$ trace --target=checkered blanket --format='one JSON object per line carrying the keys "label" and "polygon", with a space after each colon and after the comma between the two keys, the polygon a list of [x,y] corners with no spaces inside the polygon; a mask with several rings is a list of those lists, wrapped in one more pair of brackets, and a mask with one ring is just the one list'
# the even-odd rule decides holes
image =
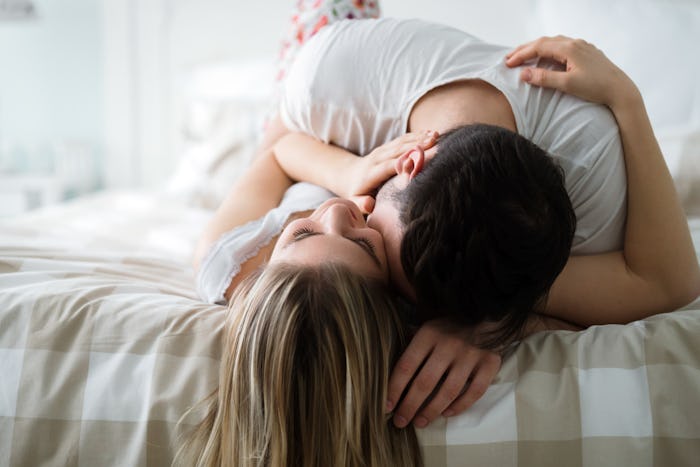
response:
{"label": "checkered blanket", "polygon": [[[216,385],[219,345],[224,308],[200,303],[194,292],[189,256],[195,240],[209,214],[151,194],[108,194],[0,223],[0,466],[157,466],[170,464],[176,443],[176,423],[187,408],[206,396]],[[427,466],[692,466],[700,460],[700,301],[684,310],[624,326],[598,326],[579,333],[561,331],[535,334],[522,342],[504,362],[499,375],[484,397],[465,414],[448,420],[440,419],[419,433]],[[700,246],[700,219],[691,222],[696,244]]]}

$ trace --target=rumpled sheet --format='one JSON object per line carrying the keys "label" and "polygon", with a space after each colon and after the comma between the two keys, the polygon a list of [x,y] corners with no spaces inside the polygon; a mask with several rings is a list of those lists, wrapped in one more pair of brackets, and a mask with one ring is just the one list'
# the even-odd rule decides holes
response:
{"label": "rumpled sheet", "polygon": [[[216,388],[224,307],[202,303],[195,294],[189,257],[196,238],[211,213],[150,193],[109,193],[0,223],[0,466],[114,466],[169,465],[176,449],[176,424],[183,413]],[[523,340],[506,358],[496,380],[480,401],[463,415],[438,421],[418,432],[428,467],[467,466],[691,466],[700,458],[700,301],[695,302],[683,310],[622,326],[597,326],[579,333],[561,331],[540,333]],[[700,219],[690,221],[696,245],[700,245]]]}

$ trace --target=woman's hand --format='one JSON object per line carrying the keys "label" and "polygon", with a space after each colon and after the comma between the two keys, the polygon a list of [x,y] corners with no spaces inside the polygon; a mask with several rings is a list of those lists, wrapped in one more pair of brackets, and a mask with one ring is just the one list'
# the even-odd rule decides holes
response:
{"label": "woman's hand", "polygon": [[405,427],[412,419],[417,427],[424,427],[439,416],[453,416],[466,410],[484,394],[500,368],[501,358],[498,354],[472,345],[473,333],[471,329],[457,326],[445,320],[432,320],[421,326],[396,364],[390,379],[387,406],[387,411],[392,411],[410,382],[410,387],[394,412],[393,420],[395,425],[400,428]]}
{"label": "woman's hand", "polygon": [[[337,174],[345,179],[345,188],[340,195],[355,202],[365,214],[371,212],[374,206],[374,200],[373,195],[374,191],[390,178],[396,174],[395,163],[398,158],[417,147],[427,150],[434,146],[438,137],[438,133],[434,131],[424,131],[405,134],[375,149],[365,156],[351,159],[347,174]],[[426,159],[433,154],[428,152]]]}
{"label": "woman's hand", "polygon": [[552,59],[565,65],[565,71],[557,71],[534,67],[524,67],[520,75],[522,80],[534,85],[556,89],[592,102],[606,105],[611,108],[638,97],[639,91],[631,79],[605,56],[601,50],[583,40],[559,36],[555,37],[543,37],[518,47],[506,55],[506,65],[510,67],[520,66],[527,61],[538,57]]}

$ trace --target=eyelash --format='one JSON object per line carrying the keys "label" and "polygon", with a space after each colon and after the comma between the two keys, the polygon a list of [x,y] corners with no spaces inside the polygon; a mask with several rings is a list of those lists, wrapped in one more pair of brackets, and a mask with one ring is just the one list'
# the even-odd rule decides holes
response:
{"label": "eyelash", "polygon": [[375,253],[375,247],[373,243],[368,239],[364,238],[356,238],[358,239],[354,239],[354,241],[363,243],[369,248],[372,253]]}
{"label": "eyelash", "polygon": [[[315,232],[307,227],[301,227],[293,232],[293,237],[296,239],[305,235],[312,234]],[[369,248],[372,253],[375,253],[375,247],[372,241],[366,238],[363,237],[359,238],[351,239],[356,242],[360,242],[364,244]]]}
{"label": "eyelash", "polygon": [[302,236],[302,235],[314,233],[310,228],[306,227],[301,227],[293,232],[293,237],[296,239]]}

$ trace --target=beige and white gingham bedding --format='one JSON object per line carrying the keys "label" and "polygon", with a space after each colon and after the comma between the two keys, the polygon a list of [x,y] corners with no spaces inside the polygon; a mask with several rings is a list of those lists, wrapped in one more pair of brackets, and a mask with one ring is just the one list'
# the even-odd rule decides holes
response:
{"label": "beige and white gingham bedding", "polygon": [[[219,344],[224,308],[200,303],[194,293],[189,257],[193,241],[210,213],[181,205],[152,194],[108,194],[0,224],[0,466],[113,466],[168,465],[173,455],[176,421],[186,409],[209,393],[216,385]],[[648,466],[661,467],[698,465],[700,454],[700,301],[684,310],[624,326],[599,326],[580,333],[562,332],[539,333],[523,341],[505,361],[495,383],[472,409],[458,417],[439,421],[419,432],[427,466]],[[691,221],[696,244],[700,246],[700,220]]]}

